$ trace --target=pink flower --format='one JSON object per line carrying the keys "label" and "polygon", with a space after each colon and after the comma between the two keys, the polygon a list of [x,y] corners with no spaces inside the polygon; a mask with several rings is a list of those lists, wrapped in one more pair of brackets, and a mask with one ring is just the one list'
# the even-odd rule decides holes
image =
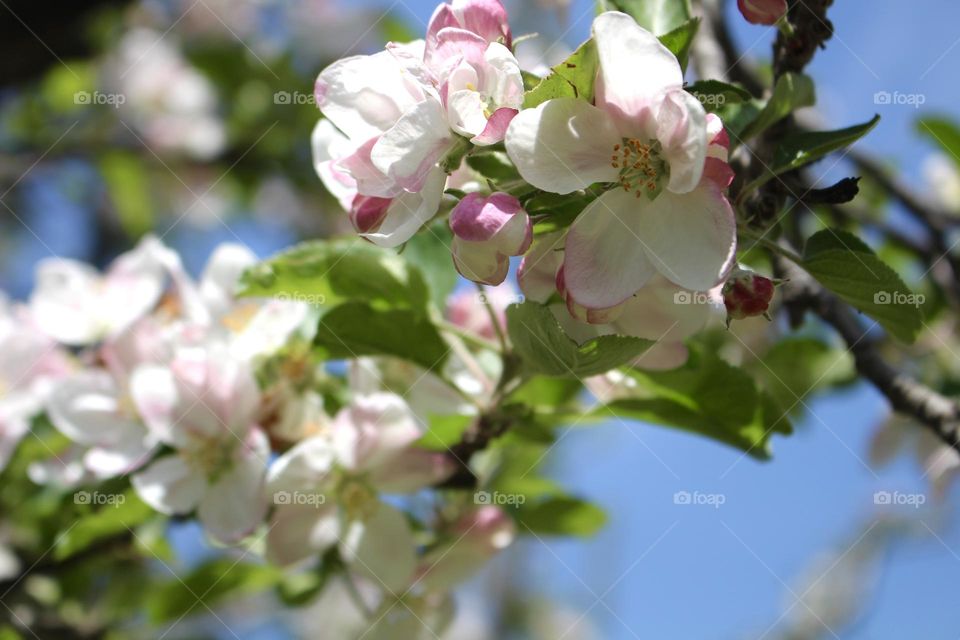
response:
{"label": "pink flower", "polygon": [[447,28],[471,33],[486,43],[500,43],[512,50],[512,36],[506,11],[499,0],[453,0],[451,4],[445,3],[439,5],[432,16],[428,26],[426,37],[425,59],[429,67],[439,57],[438,50],[442,50],[445,45],[442,34]]}
{"label": "pink flower", "polygon": [[746,20],[752,24],[773,25],[787,13],[788,9],[787,0],[738,0],[738,8]]}
{"label": "pink flower", "polygon": [[737,268],[732,274],[722,289],[724,304],[727,310],[728,319],[742,319],[762,315],[766,315],[775,292],[775,283],[770,279],[748,270]]}
{"label": "pink flower", "polygon": [[469,194],[457,205],[451,214],[450,225],[454,235],[452,246],[454,262],[460,274],[475,282],[496,286],[504,281],[509,269],[509,257],[524,254],[532,242],[532,226],[528,216],[517,199],[505,193],[495,193],[486,198],[478,194]]}
{"label": "pink flower", "polygon": [[593,32],[600,60],[595,106],[581,100],[569,98],[554,99],[520,113],[511,124],[506,137],[506,150],[525,180],[537,188],[564,195],[600,182],[612,187],[586,207],[570,227],[565,244],[564,281],[570,304],[601,313],[628,300],[658,273],[677,286],[692,291],[707,291],[723,280],[733,263],[736,246],[735,214],[723,193],[731,175],[726,167],[723,129],[718,120],[708,117],[699,101],[683,90],[683,75],[676,57],[625,13],[607,12],[594,19]]}

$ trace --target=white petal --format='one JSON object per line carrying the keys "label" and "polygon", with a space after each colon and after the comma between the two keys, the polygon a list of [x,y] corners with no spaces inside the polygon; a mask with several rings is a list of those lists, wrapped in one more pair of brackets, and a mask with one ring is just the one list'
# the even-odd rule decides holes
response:
{"label": "white petal", "polygon": [[456,469],[446,452],[434,452],[411,448],[399,454],[373,470],[371,476],[371,482],[380,492],[388,494],[402,494],[415,492],[443,481]]}
{"label": "white petal", "polygon": [[291,337],[303,324],[309,312],[309,306],[304,303],[275,300],[266,302],[231,343],[231,353],[239,359],[248,361],[260,356],[264,356],[275,353],[284,346]]}
{"label": "white petal", "polygon": [[281,492],[289,492],[316,489],[324,485],[333,468],[335,457],[332,444],[328,436],[314,436],[298,444],[279,457],[270,467],[267,477],[267,492],[271,495]]}
{"label": "white petal", "polygon": [[204,527],[213,538],[224,543],[235,543],[253,532],[266,514],[267,506],[263,489],[268,446],[263,434],[254,433],[238,449],[233,462],[233,467],[209,486],[199,505],[198,516]]}
{"label": "white petal", "polygon": [[270,522],[270,528],[266,538],[266,556],[270,562],[283,566],[289,566],[320,554],[337,542],[340,529],[338,513],[335,502],[318,506],[304,505],[286,505],[277,507]]}
{"label": "white petal", "polygon": [[339,462],[350,469],[368,470],[386,462],[407,448],[423,435],[423,430],[416,420],[405,401],[397,395],[389,393],[377,393],[355,398],[352,404],[337,415],[334,426],[334,442]]}
{"label": "white petal", "polygon": [[410,191],[419,191],[433,166],[438,162],[453,142],[453,136],[449,128],[443,107],[437,99],[428,99],[407,110],[397,122],[378,139],[371,152],[371,160],[378,169],[394,180],[404,189]]}
{"label": "white petal", "polygon": [[203,477],[189,468],[183,459],[176,455],[168,455],[157,460],[144,470],[131,476],[131,483],[140,498],[157,511],[169,515],[188,513],[196,507],[206,491],[206,482]]}
{"label": "white petal", "polygon": [[125,415],[119,390],[110,374],[101,370],[89,370],[80,372],[59,382],[48,401],[48,413],[53,425],[73,441],[87,445],[116,443],[126,439],[130,433],[147,435],[142,426],[134,417]]}
{"label": "white petal", "polygon": [[95,270],[84,264],[67,259],[47,259],[39,263],[36,273],[36,284],[30,300],[31,313],[41,330],[60,342],[70,345],[85,345],[95,342],[101,338],[104,332],[98,307],[100,276]]}
{"label": "white petal", "polygon": [[523,102],[524,93],[523,80],[519,63],[511,51],[502,44],[495,42],[489,45],[485,53],[486,68],[482,91],[497,108],[509,108],[520,109]]}
{"label": "white petal", "polygon": [[181,398],[172,371],[165,367],[147,365],[138,368],[130,378],[130,393],[140,415],[150,432],[158,439],[169,444],[174,443],[173,427],[176,420],[175,410]]}
{"label": "white petal", "polygon": [[714,287],[728,272],[735,258],[736,242],[736,224],[732,207],[713,182],[705,181],[695,190],[686,194],[675,194],[669,191],[662,192],[652,203],[648,203],[638,217],[638,232],[643,239],[650,260],[658,271],[677,285],[695,291],[706,291]]}
{"label": "white petal", "polygon": [[535,108],[521,111],[512,121],[507,131],[505,142],[508,154],[525,180],[535,187],[555,193],[566,194],[598,182],[609,182],[617,180],[618,172],[610,163],[614,148],[622,139],[607,114],[582,100],[570,98],[560,98],[543,103]]}
{"label": "white petal", "polygon": [[246,269],[254,265],[257,261],[256,255],[248,248],[242,245],[233,243],[226,243],[219,246],[210,257],[205,267],[200,280],[200,291],[205,303],[212,313],[216,316],[226,313],[233,304],[240,277]]}
{"label": "white petal", "polygon": [[482,102],[480,92],[465,89],[451,93],[447,99],[447,114],[450,127],[456,132],[467,137],[471,137],[481,134],[486,127],[488,117],[484,114],[485,104]]}
{"label": "white petal", "polygon": [[349,210],[357,193],[356,183],[351,176],[337,169],[334,165],[335,160],[353,153],[348,140],[328,119],[321,119],[313,129],[311,137],[311,143],[314,166],[316,172],[326,188],[338,201],[344,210]]}
{"label": "white petal", "polygon": [[353,141],[363,141],[388,130],[408,110],[423,98],[423,92],[415,78],[407,71],[388,50],[369,56],[355,56],[342,59],[328,66],[318,77],[315,92],[319,108],[333,123]]}
{"label": "white petal", "polygon": [[596,104],[602,108],[610,108],[620,116],[634,117],[641,116],[659,94],[671,89],[681,89],[683,82],[682,71],[676,58],[655,36],[638,25],[632,17],[618,12],[607,12],[598,16],[593,22],[593,32],[599,55],[600,66]]}
{"label": "white petal", "polygon": [[350,564],[352,569],[373,579],[377,585],[398,596],[405,592],[413,576],[416,563],[416,543],[406,517],[400,511],[385,503],[380,503],[376,514],[364,521],[354,521],[347,524],[340,546],[344,561]]}
{"label": "white petal", "polygon": [[646,240],[638,231],[640,219],[645,216],[649,201],[617,188],[602,195],[589,205],[574,222],[567,235],[563,268],[566,289],[578,304],[591,309],[603,309],[615,306],[625,301],[644,285],[657,272],[644,251]]}
{"label": "white petal", "polygon": [[379,247],[395,248],[409,240],[427,222],[437,214],[445,186],[447,177],[443,170],[436,166],[431,172],[419,193],[405,193],[393,199],[385,217],[376,232],[361,234]]}
{"label": "white petal", "polygon": [[709,143],[709,136],[707,132],[706,113],[700,101],[687,91],[679,90],[669,93],[661,103],[657,121],[657,137],[663,145],[663,154],[669,164],[670,172],[669,189],[675,193],[687,193],[697,187],[702,176]]}

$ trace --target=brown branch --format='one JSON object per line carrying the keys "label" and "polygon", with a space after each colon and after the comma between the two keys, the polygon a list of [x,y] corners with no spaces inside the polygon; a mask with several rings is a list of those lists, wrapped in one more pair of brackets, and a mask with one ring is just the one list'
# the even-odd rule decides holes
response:
{"label": "brown branch", "polygon": [[789,280],[782,287],[783,301],[795,325],[802,321],[806,311],[812,311],[841,335],[853,356],[857,371],[868,380],[888,399],[895,410],[914,418],[927,427],[945,443],[960,453],[960,404],[924,385],[912,377],[897,370],[883,359],[877,342],[849,306],[825,290],[800,268],[779,255],[774,259],[778,276]]}

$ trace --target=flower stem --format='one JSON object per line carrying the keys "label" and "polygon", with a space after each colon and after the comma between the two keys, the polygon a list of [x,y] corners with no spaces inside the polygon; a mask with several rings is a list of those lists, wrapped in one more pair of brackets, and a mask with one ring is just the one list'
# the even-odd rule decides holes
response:
{"label": "flower stem", "polygon": [[754,246],[759,245],[802,266],[804,262],[803,258],[797,254],[781,246],[772,240],[766,238],[764,234],[759,234],[752,230],[745,227],[740,227],[737,232],[741,237],[748,238],[754,242]]}

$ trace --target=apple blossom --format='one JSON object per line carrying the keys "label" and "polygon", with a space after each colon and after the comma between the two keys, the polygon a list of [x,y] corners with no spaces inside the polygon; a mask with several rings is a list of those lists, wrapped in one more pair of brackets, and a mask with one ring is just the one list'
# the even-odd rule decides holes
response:
{"label": "apple blossom", "polygon": [[788,10],[788,5],[787,0],[738,0],[737,4],[741,13],[747,21],[753,24],[768,25],[776,24],[779,20],[785,16]]}
{"label": "apple blossom", "polygon": [[254,422],[261,397],[249,365],[232,356],[223,344],[205,347],[186,347],[179,350],[169,366],[143,366],[135,372],[131,383],[133,399],[150,432],[159,441],[173,449],[173,453],[162,456],[132,476],[133,487],[144,502],[165,514],[186,514],[196,509],[199,520],[213,537],[224,542],[236,542],[255,529],[266,511],[262,490],[269,449],[266,438]]}
{"label": "apple blossom", "polygon": [[71,366],[67,355],[35,325],[26,308],[12,304],[0,294],[0,471],[4,467],[21,439],[29,430],[32,418],[41,412],[46,398],[57,381],[69,372]]}
{"label": "apple blossom", "polygon": [[505,193],[495,193],[487,197],[476,194],[468,194],[454,209],[450,217],[450,225],[454,235],[452,250],[454,262],[461,275],[475,282],[491,285],[500,285],[505,279],[509,269],[509,257],[524,254],[532,242],[532,226],[529,218],[517,199]]}
{"label": "apple blossom", "polygon": [[775,293],[775,282],[751,271],[737,267],[722,288],[723,301],[727,311],[728,323],[732,319],[740,320],[761,315],[766,315]]}
{"label": "apple blossom", "polygon": [[416,584],[428,591],[445,591],[468,579],[494,556],[511,545],[516,537],[516,527],[511,518],[499,507],[488,505],[473,509],[462,515],[444,533],[445,539],[425,553],[417,571]]}
{"label": "apple blossom", "polygon": [[511,124],[505,141],[508,153],[527,183],[544,190],[564,195],[599,182],[615,186],[588,205],[568,230],[564,268],[567,293],[579,306],[600,311],[623,303],[659,272],[675,284],[691,290],[706,291],[721,281],[732,265],[736,246],[736,227],[732,209],[715,179],[704,179],[708,149],[718,136],[709,130],[707,116],[698,100],[683,90],[683,75],[676,57],[653,36],[625,14],[612,12],[599,15],[592,26],[600,61],[595,106],[574,98],[554,99],[520,113]]}
{"label": "apple blossom", "polygon": [[86,264],[67,259],[53,258],[42,261],[37,268],[37,284],[30,300],[31,312],[39,328],[59,342],[72,346],[86,346],[117,335],[151,310],[158,302],[165,288],[166,273],[161,255],[163,248],[159,241],[152,237],[147,237],[133,250],[118,257],[102,276]]}
{"label": "apple blossom", "polygon": [[512,36],[506,11],[499,0],[454,0],[450,3],[443,2],[435,10],[428,24],[425,45],[425,59],[428,65],[439,55],[437,50],[443,48],[442,32],[448,28],[473,34],[486,43],[500,43],[509,49],[512,48]]}
{"label": "apple blossom", "polygon": [[[305,440],[281,456],[268,471],[268,493],[273,496],[276,505],[267,537],[267,557],[282,565],[298,563],[336,545],[351,568],[381,583],[387,590],[397,592],[405,587],[416,569],[415,545],[410,527],[404,515],[394,507],[380,500],[379,493],[408,494],[443,480],[453,469],[444,455],[411,447],[424,433],[402,399],[394,394],[375,393],[356,398],[335,417],[329,431]],[[296,500],[297,495],[324,496],[315,500]]]}

